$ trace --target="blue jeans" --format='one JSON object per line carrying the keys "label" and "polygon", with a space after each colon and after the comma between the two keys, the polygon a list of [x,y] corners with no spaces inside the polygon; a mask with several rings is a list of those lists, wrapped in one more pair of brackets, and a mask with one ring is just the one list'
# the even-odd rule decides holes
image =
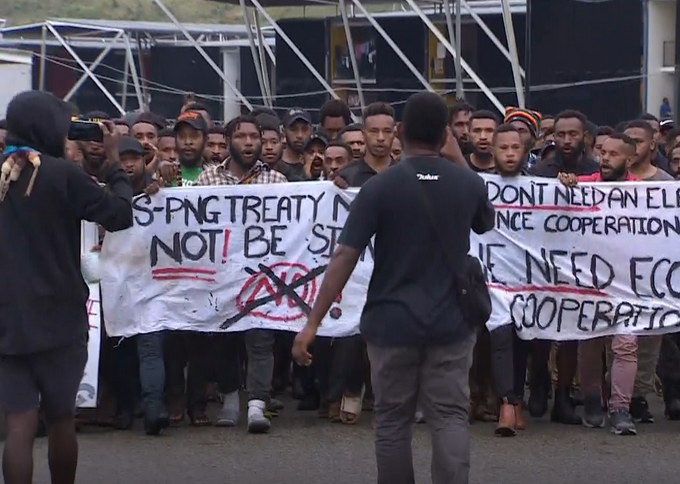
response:
{"label": "blue jeans", "polygon": [[148,419],[155,419],[165,412],[164,396],[165,378],[165,371],[163,349],[164,332],[155,332],[122,339],[117,342],[114,347],[114,384],[117,401],[117,414],[133,414],[140,387],[143,401],[143,408]]}

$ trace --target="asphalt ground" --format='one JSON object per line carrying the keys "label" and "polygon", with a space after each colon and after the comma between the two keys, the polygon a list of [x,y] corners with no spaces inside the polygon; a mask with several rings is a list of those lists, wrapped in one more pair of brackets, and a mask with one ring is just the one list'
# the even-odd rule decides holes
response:
{"label": "asphalt ground", "polygon": [[[87,426],[79,435],[80,459],[77,482],[81,484],[164,484],[185,483],[218,484],[232,483],[245,484],[359,484],[376,482],[371,415],[365,412],[357,426],[345,426],[320,420],[314,412],[297,412],[293,400],[285,400],[286,408],[274,421],[271,432],[265,435],[247,434],[244,421],[239,428],[192,428],[187,425],[166,431],[161,437],[146,437],[140,420],[136,421],[135,430],[123,432]],[[552,424],[546,419],[529,420],[529,428],[514,438],[494,437],[494,424],[476,423],[470,427],[473,436],[471,484],[580,484],[637,483],[680,484],[680,423],[664,420],[662,402],[655,398],[651,403],[657,423],[638,426],[638,435],[630,437],[613,436],[607,429],[590,429]],[[429,464],[431,449],[427,425],[416,425],[413,446],[417,483],[430,483]],[[37,439],[35,454],[35,483],[49,483],[46,439]]]}

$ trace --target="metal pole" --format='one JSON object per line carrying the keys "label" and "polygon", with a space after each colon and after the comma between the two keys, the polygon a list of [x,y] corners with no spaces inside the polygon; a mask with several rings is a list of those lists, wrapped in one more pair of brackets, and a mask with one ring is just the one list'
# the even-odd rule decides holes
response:
{"label": "metal pole", "polygon": [[[512,62],[512,59],[508,50],[504,44],[503,44],[475,10],[470,7],[466,0],[461,0],[461,5],[487,36],[501,52],[508,61]],[[523,77],[525,77],[525,70],[520,65],[520,72]],[[530,0],[527,0],[527,12],[530,12]],[[527,65],[529,64],[525,61]]]}
{"label": "metal pole", "polygon": [[[111,43],[107,46],[102,51],[89,66],[90,71],[93,72],[108,54],[112,49],[123,34],[123,32],[119,32],[112,40]],[[73,97],[84,82],[88,79],[88,75],[84,73],[65,96],[63,99],[65,101],[69,101]]]}
{"label": "metal pole", "polygon": [[42,29],[42,33],[40,55],[40,63],[39,86],[39,90],[44,92],[45,88],[45,79],[46,57],[46,45],[47,29],[45,24],[43,24]]}
{"label": "metal pole", "polygon": [[458,49],[458,55],[455,56],[456,87],[457,98],[463,98],[464,94],[463,86],[461,62],[462,58],[461,45],[462,47],[462,23],[461,0],[456,0],[456,45]]}
{"label": "metal pole", "polygon": [[[451,5],[449,0],[444,0],[443,3],[444,11],[447,25],[448,37],[451,44],[456,52],[459,52],[459,45],[456,39],[451,12]],[[463,83],[459,84],[460,75],[460,67],[456,61],[454,64],[455,68],[456,82],[456,95],[459,99],[464,96],[464,92],[462,84]]]}
{"label": "metal pole", "polygon": [[381,36],[418,80],[429,92],[436,92],[429,83],[390,37],[373,17],[368,12],[359,0],[352,0],[353,4],[359,9],[361,13]]}
{"label": "metal pole", "polygon": [[525,102],[527,106],[531,106],[531,63],[532,61],[531,56],[532,52],[531,45],[532,40],[531,25],[531,6],[532,0],[526,0],[525,29],[525,57],[524,61],[526,69],[520,72],[524,75],[525,83],[524,89],[525,95]]}
{"label": "metal pole", "polygon": [[503,18],[508,45],[512,60],[511,62],[513,75],[517,96],[518,104],[520,108],[526,108],[521,76],[519,72],[519,61],[514,29],[509,2],[508,0],[501,0],[503,12]]}
{"label": "metal pole", "polygon": [[258,11],[253,11],[254,20],[258,42],[258,49],[261,69],[263,76],[264,85],[269,103],[271,109],[273,106],[273,100],[271,88],[269,71],[265,54],[265,41],[262,33]]}
{"label": "metal pole", "polygon": [[[145,109],[149,102],[150,96],[148,91],[148,87],[145,81],[145,72],[144,53],[146,46],[147,39],[140,39],[138,32],[135,36],[135,41],[137,48],[137,59],[141,76],[140,85],[141,86],[142,100],[141,104],[139,104],[139,109]],[[132,59],[134,62],[134,55]]]}
{"label": "metal pole", "polygon": [[253,106],[245,97],[229,80],[224,73],[189,33],[173,14],[168,9],[161,0],[153,0],[157,5],[199,53],[216,73],[221,77],[224,82],[239,99],[249,110],[253,111]]}
{"label": "metal pole", "polygon": [[[504,106],[491,91],[484,82],[460,55],[461,67],[486,96],[502,114],[505,110]],[[444,46],[455,59],[458,55],[453,47],[419,7],[414,0],[405,0],[421,19],[430,30]]]}
{"label": "metal pole", "polygon": [[345,30],[348,52],[352,66],[355,81],[360,104],[362,114],[365,107],[365,101],[361,83],[361,78],[354,50],[354,46],[346,8],[345,0],[339,0],[339,7],[343,22],[344,30]]}
{"label": "metal pole", "polygon": [[240,5],[242,10],[243,20],[245,25],[251,53],[254,66],[264,105],[269,106],[266,90],[264,86],[263,74],[260,69],[261,65],[251,27],[250,19],[246,5],[245,0],[240,0]]}
{"label": "metal pole", "polygon": [[83,62],[77,54],[68,44],[65,40],[48,21],[46,24],[47,27],[57,40],[82,69],[120,113],[124,115],[125,111],[112,94],[108,90],[90,70],[87,65]]}
{"label": "metal pole", "polygon": [[129,57],[126,53],[124,60],[124,64],[122,85],[121,104],[123,108],[127,110],[127,101],[129,69]]}
{"label": "metal pole", "polygon": [[[141,86],[130,43],[129,36],[125,35],[126,53],[130,70],[130,72],[135,90],[139,109],[144,111],[146,108],[146,100]],[[140,60],[140,71],[142,68],[142,59],[141,50],[137,53]]]}
{"label": "metal pole", "polygon": [[276,64],[276,57],[271,47],[266,43],[265,42],[264,47],[265,49],[270,59],[270,60],[275,67]]}
{"label": "metal pole", "polygon": [[276,22],[262,6],[257,0],[250,0],[253,5],[262,15],[278,34],[281,38],[295,54],[310,72],[333,98],[339,99],[339,97],[325,79],[315,68],[298,48],[295,44],[285,33]]}

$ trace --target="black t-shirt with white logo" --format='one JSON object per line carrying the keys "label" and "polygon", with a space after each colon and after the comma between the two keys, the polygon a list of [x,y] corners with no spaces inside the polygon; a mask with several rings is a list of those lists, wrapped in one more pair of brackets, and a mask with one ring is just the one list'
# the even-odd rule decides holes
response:
{"label": "black t-shirt with white logo", "polygon": [[361,332],[367,341],[378,346],[422,346],[451,343],[468,336],[472,327],[463,320],[453,288],[453,272],[424,207],[421,190],[425,192],[439,225],[439,232],[447,245],[454,262],[463,261],[470,248],[470,230],[483,233],[493,228],[494,210],[488,199],[484,180],[472,171],[455,165],[447,160],[435,156],[410,158],[367,180],[353,203],[339,242],[360,251],[365,250],[374,235],[374,267],[361,320]]}

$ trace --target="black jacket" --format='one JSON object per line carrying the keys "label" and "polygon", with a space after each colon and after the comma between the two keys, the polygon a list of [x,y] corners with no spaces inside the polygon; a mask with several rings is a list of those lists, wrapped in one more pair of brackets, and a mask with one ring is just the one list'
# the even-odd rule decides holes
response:
{"label": "black jacket", "polygon": [[585,175],[589,175],[599,171],[599,164],[595,161],[583,155],[579,162],[571,166],[566,164],[561,158],[558,153],[554,158],[545,160],[539,160],[538,163],[529,169],[530,175],[547,178],[556,178],[560,172],[572,173],[578,176]]}
{"label": "black jacket", "polygon": [[88,317],[86,307],[88,288],[80,272],[81,220],[97,222],[111,232],[132,226],[131,187],[127,174],[118,166],[113,166],[105,177],[109,190],[102,188],[76,164],[63,159],[64,142],[68,132],[71,111],[69,105],[49,94],[36,91],[20,93],[11,102],[7,109],[8,145],[28,146],[40,152],[42,162],[30,198],[24,195],[33,169],[29,164],[23,169],[18,180],[12,183],[5,199],[0,205],[0,355],[35,353],[86,340],[88,332]]}

